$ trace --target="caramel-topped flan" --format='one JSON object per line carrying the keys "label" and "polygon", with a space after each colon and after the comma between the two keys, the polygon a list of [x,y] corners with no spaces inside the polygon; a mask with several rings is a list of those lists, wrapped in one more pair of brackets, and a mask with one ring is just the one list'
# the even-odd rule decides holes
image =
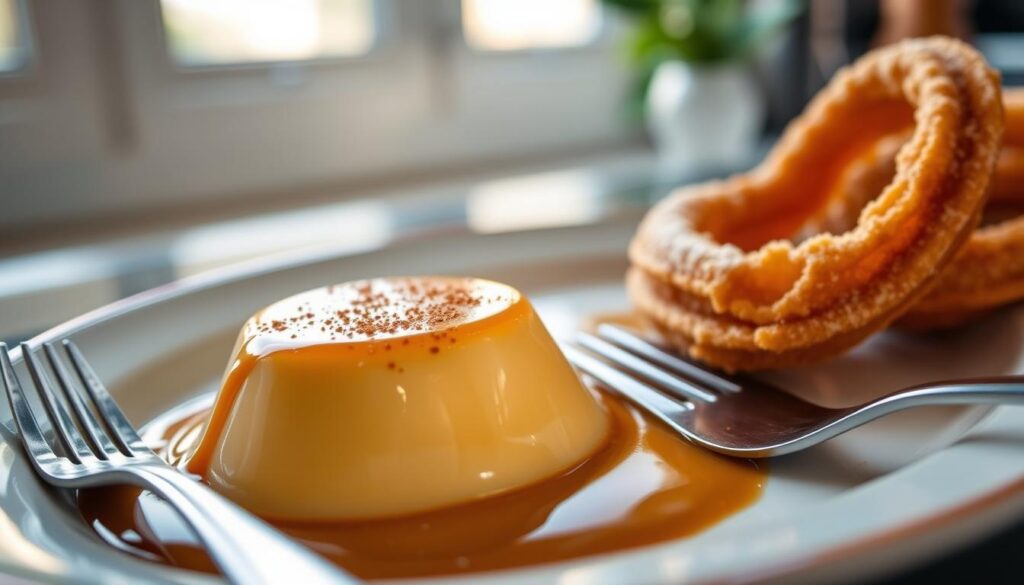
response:
{"label": "caramel-topped flan", "polygon": [[577,465],[602,446],[609,431],[608,415],[594,395],[583,386],[524,296],[509,286],[486,280],[457,277],[416,277],[366,280],[312,290],[275,303],[253,316],[243,327],[202,436],[186,460],[188,470],[203,475],[212,487],[259,515],[282,520],[337,520],[393,517],[463,503],[542,481]]}

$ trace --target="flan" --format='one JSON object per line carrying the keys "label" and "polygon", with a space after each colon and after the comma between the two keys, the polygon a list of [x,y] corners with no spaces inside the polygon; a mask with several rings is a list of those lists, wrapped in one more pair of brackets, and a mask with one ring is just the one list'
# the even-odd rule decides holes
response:
{"label": "flan", "polygon": [[581,383],[524,295],[503,283],[464,277],[408,277],[365,280],[316,289],[277,302],[254,315],[243,326],[203,433],[185,462],[189,471],[202,475],[213,488],[262,517],[290,521],[352,520],[394,517],[465,503],[543,481],[576,466],[601,447],[609,434],[609,417],[597,398]]}

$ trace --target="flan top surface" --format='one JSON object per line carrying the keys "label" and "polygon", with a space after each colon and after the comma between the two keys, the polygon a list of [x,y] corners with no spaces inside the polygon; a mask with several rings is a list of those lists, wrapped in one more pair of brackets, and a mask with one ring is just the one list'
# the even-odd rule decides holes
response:
{"label": "flan top surface", "polygon": [[496,282],[468,277],[441,277],[431,276],[365,280],[329,286],[302,293],[272,304],[247,322],[241,334],[249,354],[259,356],[278,350],[312,345],[380,341],[415,335],[431,334],[482,321],[498,314],[521,301],[521,294],[513,288]]}

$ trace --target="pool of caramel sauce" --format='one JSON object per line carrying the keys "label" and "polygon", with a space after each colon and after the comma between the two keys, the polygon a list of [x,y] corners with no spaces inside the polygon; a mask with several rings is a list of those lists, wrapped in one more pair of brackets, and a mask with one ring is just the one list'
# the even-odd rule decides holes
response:
{"label": "pool of caramel sauce", "polygon": [[[573,469],[531,486],[457,506],[404,517],[370,521],[310,523],[273,522],[279,528],[360,577],[366,579],[446,575],[527,566],[636,547],[689,536],[756,502],[765,484],[766,471],[752,461],[724,458],[687,443],[659,423],[616,397],[602,393],[602,400],[613,422],[607,445]],[[217,571],[190,533],[161,501],[132,487],[82,489],[78,501],[82,516],[105,541],[121,549],[153,561],[209,572]],[[208,405],[175,408],[147,425],[144,436],[160,446],[162,454],[175,464],[196,438],[208,413]]]}

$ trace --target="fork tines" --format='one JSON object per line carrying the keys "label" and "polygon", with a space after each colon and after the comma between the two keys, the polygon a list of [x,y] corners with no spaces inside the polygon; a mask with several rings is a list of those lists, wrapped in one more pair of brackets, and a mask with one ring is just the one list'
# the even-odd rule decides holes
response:
{"label": "fork tines", "polygon": [[[664,392],[687,403],[711,403],[717,400],[719,394],[740,392],[741,386],[724,375],[683,359],[628,330],[615,325],[603,324],[597,327],[596,335],[579,332],[575,340],[579,346],[602,358],[598,359],[571,346],[566,346],[567,357],[578,368],[604,385],[645,406],[654,406],[651,402],[657,402],[660,408],[666,408],[664,397],[659,398]],[[653,387],[643,381],[653,383]]]}
{"label": "fork tines", "polygon": [[[29,344],[21,344],[22,355],[43,410],[33,407],[15,372],[5,344],[0,343],[1,378],[22,440],[37,465],[59,459],[55,446],[73,465],[151,453],[74,344],[66,339],[62,343],[63,355],[51,342],[43,345],[45,364]],[[47,440],[43,428],[52,429],[54,444]],[[46,426],[40,426],[39,414],[45,415]],[[68,363],[76,374],[70,375]]]}

